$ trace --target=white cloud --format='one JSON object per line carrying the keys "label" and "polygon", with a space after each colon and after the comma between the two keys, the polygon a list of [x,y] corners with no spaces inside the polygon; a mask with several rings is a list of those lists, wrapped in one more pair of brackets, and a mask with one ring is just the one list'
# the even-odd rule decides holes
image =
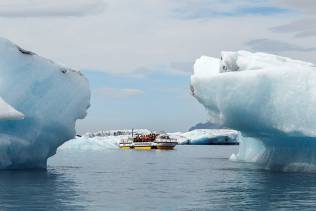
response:
{"label": "white cloud", "polygon": [[295,37],[300,38],[302,38],[316,36],[316,18],[311,18],[307,19],[304,19],[296,21],[291,22],[286,24],[270,28],[273,32],[284,33],[291,33],[295,35]]}
{"label": "white cloud", "polygon": [[0,16],[3,17],[53,17],[82,16],[91,15],[99,13],[103,11],[105,7],[105,2],[102,0],[64,0],[66,1],[60,0],[14,0],[16,1],[8,0],[2,0],[0,3]]}
{"label": "white cloud", "polygon": [[104,87],[106,88],[100,88],[95,91],[97,92],[95,93],[104,95],[108,97],[119,98],[126,98],[135,96],[139,95],[144,94],[144,91],[139,89],[128,88],[122,89],[110,88]]}
{"label": "white cloud", "polygon": [[289,33],[293,34],[297,38],[304,38],[316,36],[316,1],[314,0],[299,0],[301,1],[293,0],[278,0],[278,4],[296,11],[299,12],[298,17],[299,15],[301,19],[292,21],[288,23],[274,27],[270,28],[274,32],[285,33]]}
{"label": "white cloud", "polygon": [[[307,39],[295,40],[291,34],[271,32],[270,28],[275,26],[282,25],[299,19],[295,15],[273,16],[252,16],[211,18],[206,20],[184,19],[175,18],[173,13],[174,9],[184,6],[181,1],[173,0],[126,0],[122,1],[112,0],[106,0],[107,7],[105,12],[95,16],[85,16],[81,18],[0,18],[0,35],[8,38],[24,48],[56,61],[79,69],[87,68],[118,73],[134,72],[140,70],[152,70],[157,67],[170,64],[174,68],[189,68],[182,64],[189,64],[202,55],[218,56],[221,50],[236,50],[243,49],[248,41],[260,38],[268,38],[274,40],[279,40],[300,46],[309,46],[311,41]],[[298,59],[310,60],[315,59],[311,52],[301,52]],[[195,7],[202,7],[202,3],[197,5],[193,1],[183,9],[195,11]],[[225,5],[221,5],[222,0],[209,3],[215,8],[225,9]],[[98,1],[71,0],[72,4]],[[248,1],[243,0],[241,6],[246,6]],[[286,51],[283,56],[291,56]],[[234,4],[234,8],[238,7],[236,0]],[[72,6],[64,6],[65,10]],[[231,6],[226,4],[228,10]],[[57,3],[60,5],[69,3]]]}
{"label": "white cloud", "polygon": [[247,42],[246,45],[249,46],[252,50],[259,51],[268,52],[272,53],[285,52],[291,51],[298,52],[315,52],[316,50],[316,48],[314,47],[303,47],[293,44],[282,41],[269,39],[257,39]]}
{"label": "white cloud", "polygon": [[276,4],[277,3],[280,6],[292,8],[293,10],[297,10],[303,12],[301,13],[306,14],[316,16],[315,12],[316,8],[316,4],[315,0],[277,0]]}

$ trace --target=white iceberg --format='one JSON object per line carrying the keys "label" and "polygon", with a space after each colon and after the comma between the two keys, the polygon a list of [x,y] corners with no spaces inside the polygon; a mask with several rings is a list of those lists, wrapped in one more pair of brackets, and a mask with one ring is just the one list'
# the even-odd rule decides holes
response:
{"label": "white iceberg", "polygon": [[0,97],[0,120],[19,120],[24,119],[24,114],[18,111],[6,102]]}
{"label": "white iceberg", "polygon": [[108,137],[115,136],[113,137],[120,136],[126,136],[139,135],[150,134],[151,132],[150,130],[146,129],[124,129],[120,130],[103,130],[95,132],[89,132],[84,134],[83,137],[91,138],[96,137]]}
{"label": "white iceberg", "polygon": [[193,95],[208,111],[211,122],[241,131],[243,136],[240,141],[239,153],[231,159],[261,163],[265,168],[288,170],[292,165],[302,164],[309,169],[316,164],[316,68],[314,64],[279,56],[262,53],[252,53],[244,51],[236,52],[222,52],[221,59],[203,56],[195,62],[193,75],[191,77],[191,91]]}
{"label": "white iceberg", "polygon": [[234,130],[226,129],[198,129],[183,133],[179,132],[175,133],[167,133],[169,134],[171,138],[173,138],[177,140],[179,144],[203,145],[214,145],[212,144],[221,145],[234,145],[238,144],[238,142],[239,132]]}
{"label": "white iceberg", "polygon": [[61,146],[58,149],[58,151],[103,151],[109,149],[117,149],[120,141],[123,137],[121,136],[115,136],[99,137],[101,136],[89,137],[84,136],[82,137],[76,137],[76,138],[66,142]]}
{"label": "white iceberg", "polygon": [[87,79],[79,72],[56,64],[51,61],[19,47],[5,39],[0,38],[0,111],[0,169],[33,168],[46,168],[47,158],[55,154],[57,147],[75,136],[75,124],[76,120],[85,117],[87,108],[89,107],[90,95],[89,85]]}
{"label": "white iceberg", "polygon": [[126,139],[132,135],[149,134],[151,133],[151,131],[146,129],[134,129],[133,131],[128,129],[125,129],[121,130],[106,130],[94,132],[89,132],[81,136],[77,136],[77,137],[69,141],[68,141],[61,146],[60,146],[58,150],[63,151],[102,151],[110,149],[117,149],[119,145],[119,143],[122,139]]}

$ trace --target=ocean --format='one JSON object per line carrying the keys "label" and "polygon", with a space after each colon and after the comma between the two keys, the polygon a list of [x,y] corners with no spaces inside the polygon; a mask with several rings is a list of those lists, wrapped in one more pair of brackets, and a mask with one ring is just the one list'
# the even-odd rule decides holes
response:
{"label": "ocean", "polygon": [[308,173],[289,173],[268,171],[252,164],[228,161],[229,156],[238,150],[238,146],[179,146],[173,151],[142,151],[111,149],[100,151],[60,151],[48,161],[48,169],[44,171],[0,171],[0,210],[164,210],[270,210],[281,209],[286,210],[305,209],[316,210],[316,175]]}

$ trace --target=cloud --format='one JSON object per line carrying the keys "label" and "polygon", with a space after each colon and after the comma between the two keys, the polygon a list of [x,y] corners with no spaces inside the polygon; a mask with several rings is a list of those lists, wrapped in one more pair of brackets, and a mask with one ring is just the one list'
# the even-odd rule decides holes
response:
{"label": "cloud", "polygon": [[[20,46],[36,53],[77,69],[93,69],[108,72],[138,74],[158,69],[163,69],[172,72],[178,71],[191,72],[193,62],[202,55],[217,56],[221,50],[237,50],[242,49],[247,41],[264,37],[291,43],[291,37],[268,30],[273,26],[285,24],[292,20],[297,20],[296,14],[285,14],[281,16],[268,15],[232,16],[221,18],[191,19],[182,19],[174,16],[173,10],[181,7],[186,14],[192,11],[197,14],[204,8],[220,11],[231,11],[237,8],[271,7],[282,8],[282,5],[274,4],[270,1],[257,0],[253,1],[239,0],[185,0],[181,1],[175,0],[126,0],[122,1],[112,0],[106,0],[106,11],[97,15],[90,15],[83,18],[0,18],[0,34],[16,43]],[[300,39],[299,46],[309,46],[310,40]],[[300,58],[315,61],[314,57],[307,55],[300,54]],[[75,0],[68,0],[63,2],[56,0],[60,4],[65,4],[69,1],[74,4]],[[11,4],[23,0],[4,0]],[[98,2],[93,0],[83,2]],[[84,1],[78,0],[79,3]],[[55,3],[51,0],[51,4]]]}
{"label": "cloud", "polygon": [[100,88],[96,90],[96,94],[97,93],[108,96],[108,97],[117,98],[127,98],[135,96],[144,94],[144,91],[139,89],[127,88],[126,89],[110,88],[104,87],[106,88]]}
{"label": "cloud", "polygon": [[184,75],[190,74],[192,73],[192,69],[193,67],[194,61],[184,62],[172,61],[170,62],[152,66],[144,67],[139,68],[134,71],[131,75],[133,77],[138,76],[136,77],[142,76],[143,78],[146,74],[160,72],[160,73],[169,74],[186,74]]}
{"label": "cloud", "polygon": [[296,36],[294,37],[300,38],[316,36],[316,18],[314,19],[307,19],[296,21],[286,24],[270,28],[270,30],[273,32],[284,33],[292,33]]}
{"label": "cloud", "polygon": [[289,23],[270,28],[272,32],[285,33],[293,33],[296,38],[300,38],[316,36],[316,1],[314,0],[299,0],[301,1],[293,0],[280,0],[276,3],[292,10],[296,10],[303,18],[300,20],[293,21]]}
{"label": "cloud", "polygon": [[103,12],[106,6],[104,0],[64,0],[66,1],[58,0],[18,0],[14,1],[10,0],[2,0],[0,3],[0,17],[77,17],[81,16],[94,15]]}
{"label": "cloud", "polygon": [[315,16],[316,4],[315,0],[278,0],[274,3],[281,6],[297,10],[305,14],[308,13]]}
{"label": "cloud", "polygon": [[254,1],[244,0],[238,1],[227,0],[223,1],[215,0],[197,0],[193,1],[189,0],[185,0],[182,4],[179,4],[177,8],[173,9],[172,11],[175,17],[183,19],[205,19],[223,17],[234,17],[250,15],[256,15],[265,16],[282,14],[290,12],[285,8],[278,6],[274,6],[266,2],[270,1]]}
{"label": "cloud", "polygon": [[169,68],[170,69],[175,71],[178,72],[190,73],[190,74],[192,73],[193,65],[194,65],[194,61],[189,61],[191,62],[171,62]]}
{"label": "cloud", "polygon": [[200,10],[196,11],[184,11],[180,9],[179,10],[175,10],[176,16],[185,19],[202,19],[220,17],[233,17],[251,15],[260,15],[264,16],[281,14],[288,13],[289,11],[285,9],[274,7],[245,7],[243,8],[238,8],[228,11],[218,11],[210,9],[204,8]]}
{"label": "cloud", "polygon": [[256,40],[252,40],[246,43],[246,46],[250,47],[252,50],[259,51],[269,52],[273,53],[278,52],[286,52],[290,51],[303,52],[311,52],[316,51],[316,48],[307,48],[296,45],[281,41],[269,39],[254,39]]}

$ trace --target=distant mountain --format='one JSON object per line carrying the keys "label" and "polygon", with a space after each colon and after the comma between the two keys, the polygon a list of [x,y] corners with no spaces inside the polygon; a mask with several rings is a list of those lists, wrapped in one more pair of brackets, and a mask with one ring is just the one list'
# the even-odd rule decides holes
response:
{"label": "distant mountain", "polygon": [[197,129],[217,129],[224,128],[219,125],[209,122],[204,122],[206,123],[199,123],[194,126],[193,126],[188,130],[191,131]]}

